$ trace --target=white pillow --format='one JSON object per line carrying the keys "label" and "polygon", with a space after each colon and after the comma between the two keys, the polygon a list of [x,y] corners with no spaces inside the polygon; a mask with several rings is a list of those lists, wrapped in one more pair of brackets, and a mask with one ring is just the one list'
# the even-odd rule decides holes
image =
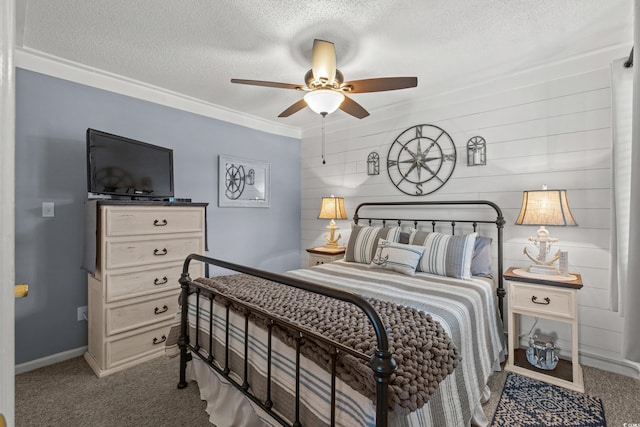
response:
{"label": "white pillow", "polygon": [[416,268],[426,247],[391,242],[383,239],[379,239],[375,256],[371,262],[371,268],[381,268],[390,270],[413,276],[415,273]]}
{"label": "white pillow", "polygon": [[449,235],[436,232],[423,232],[414,230],[411,234],[410,239],[410,243],[414,245],[421,245],[425,247],[424,253],[418,265],[417,270],[429,273],[456,278],[467,279],[471,279],[471,262],[473,257],[473,253],[477,232],[462,236]]}

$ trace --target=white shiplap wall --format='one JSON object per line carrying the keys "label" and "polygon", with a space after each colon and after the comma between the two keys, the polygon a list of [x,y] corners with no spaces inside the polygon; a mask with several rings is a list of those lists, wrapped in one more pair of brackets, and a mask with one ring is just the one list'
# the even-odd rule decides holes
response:
{"label": "white shiplap wall", "polygon": [[[332,194],[344,197],[348,215],[353,215],[356,204],[366,201],[484,199],[496,202],[503,210],[507,224],[505,228],[505,266],[528,266],[522,250],[529,236],[535,235],[536,227],[513,226],[520,206],[523,190],[539,189],[542,184],[567,190],[572,211],[579,227],[550,227],[551,235],[560,239],[559,247],[569,251],[570,270],[582,274],[584,287],[579,293],[580,339],[581,362],[632,375],[633,371],[621,357],[621,317],[609,310],[609,264],[612,130],[611,119],[610,62],[623,56],[627,49],[613,49],[561,64],[554,64],[544,71],[538,70],[518,77],[520,87],[508,88],[514,79],[505,77],[505,88],[495,81],[487,83],[484,91],[477,89],[450,94],[448,102],[424,100],[373,115],[361,121],[326,121],[326,165],[321,164],[320,130],[307,131],[302,140],[302,248],[322,245],[325,221],[317,219],[320,197]],[[458,161],[451,179],[437,192],[420,198],[403,195],[392,185],[386,171],[386,157],[390,145],[398,134],[408,127],[424,123],[436,125],[447,131],[456,143]],[[482,167],[466,167],[466,142],[477,134],[487,140],[487,165]],[[537,326],[545,333],[555,332],[563,355],[569,354],[569,330],[558,324],[540,321]],[[381,173],[377,176],[367,176],[366,159],[370,151],[378,151],[381,159]],[[348,239],[350,221],[339,221],[345,245]],[[531,322],[526,319],[522,323],[523,333],[528,333]],[[472,94],[485,93],[471,100]],[[365,105],[366,99],[357,99]]]}

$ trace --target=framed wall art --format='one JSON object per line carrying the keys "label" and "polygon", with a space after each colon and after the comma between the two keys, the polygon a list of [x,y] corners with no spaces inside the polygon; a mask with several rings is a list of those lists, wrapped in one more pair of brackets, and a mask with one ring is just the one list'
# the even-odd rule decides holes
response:
{"label": "framed wall art", "polygon": [[228,156],[219,155],[219,184],[218,207],[270,207],[270,164],[266,162],[236,158]]}

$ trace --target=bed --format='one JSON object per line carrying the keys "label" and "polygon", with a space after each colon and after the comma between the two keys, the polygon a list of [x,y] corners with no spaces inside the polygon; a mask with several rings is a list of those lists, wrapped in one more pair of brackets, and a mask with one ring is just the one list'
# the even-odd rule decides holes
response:
{"label": "bed", "polygon": [[[185,260],[181,284],[181,311],[167,338],[167,354],[180,356],[179,389],[187,386],[189,379],[197,382],[213,423],[219,427],[264,425],[279,426],[459,426],[488,424],[480,405],[489,398],[487,380],[499,368],[506,351],[502,326],[503,296],[502,234],[504,221],[500,207],[489,201],[363,203],[357,207],[344,261],[276,274],[193,254]],[[191,261],[226,269],[226,275],[191,280],[188,273]],[[472,271],[477,257],[482,271]]]}

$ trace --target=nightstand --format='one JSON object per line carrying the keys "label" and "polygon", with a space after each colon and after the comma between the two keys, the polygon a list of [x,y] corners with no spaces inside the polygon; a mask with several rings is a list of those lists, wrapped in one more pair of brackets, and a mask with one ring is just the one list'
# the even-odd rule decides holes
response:
{"label": "nightstand", "polygon": [[[578,357],[578,326],[577,291],[583,286],[580,274],[571,273],[574,279],[569,281],[552,280],[554,276],[534,276],[511,266],[503,277],[507,281],[509,353],[505,369],[512,372],[580,392],[584,392],[583,374]],[[543,370],[532,365],[527,361],[526,350],[519,348],[519,332],[518,323],[520,315],[542,318],[569,324],[571,328],[571,361],[560,359],[554,370]]]}
{"label": "nightstand", "polygon": [[306,250],[309,254],[309,266],[322,265],[320,264],[329,263],[343,258],[347,247],[329,248],[323,247],[307,248]]}

